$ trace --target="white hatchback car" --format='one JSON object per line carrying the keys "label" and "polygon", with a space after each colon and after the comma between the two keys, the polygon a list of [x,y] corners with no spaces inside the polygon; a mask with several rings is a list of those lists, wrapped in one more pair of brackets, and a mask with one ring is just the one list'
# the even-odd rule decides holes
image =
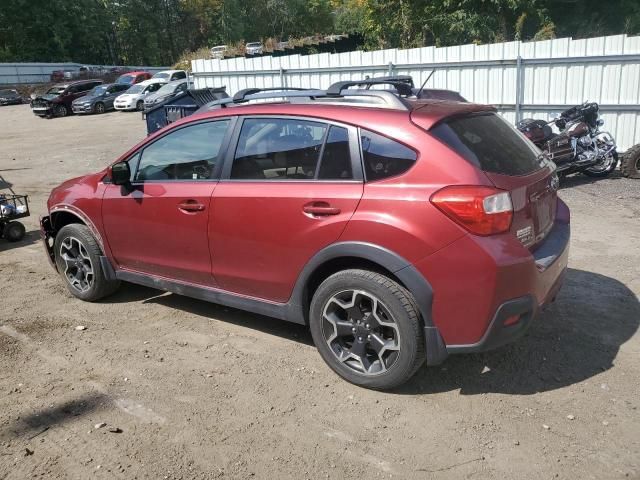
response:
{"label": "white hatchback car", "polygon": [[114,108],[117,110],[137,110],[142,111],[144,108],[144,100],[146,96],[157,91],[168,82],[161,78],[153,78],[134,85],[129,88],[126,92],[119,96],[114,101]]}

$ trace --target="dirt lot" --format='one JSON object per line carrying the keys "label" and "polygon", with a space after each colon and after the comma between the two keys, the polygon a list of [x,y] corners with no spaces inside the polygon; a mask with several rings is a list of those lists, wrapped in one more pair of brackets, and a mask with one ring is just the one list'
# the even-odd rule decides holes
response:
{"label": "dirt lot", "polygon": [[145,135],[140,115],[115,112],[97,117],[46,120],[34,117],[27,106],[0,108],[0,174],[19,192],[30,194],[33,216],[27,220],[28,237],[19,244],[0,243],[0,478],[14,479],[37,477],[86,479],[331,478],[447,478],[576,479],[640,478],[640,301],[640,181],[615,177],[595,182],[581,175],[566,180],[561,195],[572,209],[573,235],[568,279],[556,303],[544,313],[521,341],[493,353],[451,357],[442,367],[423,369],[408,385],[393,393],[372,392],[351,386],[334,375],[321,361],[305,328],[137,286],[124,285],[120,292],[103,303],[87,304],[72,298],[47,262],[37,236],[37,217],[44,212],[48,191],[62,180],[99,169]]}

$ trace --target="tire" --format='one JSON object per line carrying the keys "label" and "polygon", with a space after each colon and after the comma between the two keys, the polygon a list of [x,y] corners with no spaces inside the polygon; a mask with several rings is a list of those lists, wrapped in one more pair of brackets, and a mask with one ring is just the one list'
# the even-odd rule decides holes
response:
{"label": "tire", "polygon": [[94,107],[94,113],[98,114],[102,114],[105,113],[105,107],[104,103],[100,102],[97,102]]}
{"label": "tire", "polygon": [[[334,372],[349,382],[369,389],[388,390],[405,383],[425,362],[425,343],[422,323],[417,306],[410,292],[390,278],[372,271],[352,269],[338,272],[327,278],[317,289],[311,301],[309,323],[314,342],[322,358]],[[377,315],[373,316],[373,298],[377,305]],[[354,355],[359,352],[365,355]]]}
{"label": "tire", "polygon": [[69,112],[69,110],[67,106],[60,104],[55,106],[54,111],[54,115],[57,117],[64,117],[68,116]]}
{"label": "tire", "polygon": [[106,279],[99,258],[103,253],[94,237],[85,225],[77,224],[71,224],[62,228],[55,237],[54,248],[55,259],[58,270],[71,294],[82,300],[92,302],[108,296],[118,289],[120,282]]}
{"label": "tire", "polygon": [[620,167],[623,176],[626,177],[636,179],[640,179],[640,144],[637,144],[628,149],[623,156]]}
{"label": "tire", "polygon": [[612,172],[616,169],[618,162],[618,153],[614,150],[612,154],[613,159],[612,163],[606,168],[601,170],[593,170],[594,167],[589,167],[582,171],[585,175],[595,178],[603,178],[608,176]]}
{"label": "tire", "polygon": [[10,221],[4,226],[2,234],[4,238],[10,242],[17,242],[23,239],[25,235],[26,231],[24,225],[17,221]]}
{"label": "tire", "polygon": [[141,111],[144,110],[144,101],[140,100],[136,103],[136,109],[137,111]]}

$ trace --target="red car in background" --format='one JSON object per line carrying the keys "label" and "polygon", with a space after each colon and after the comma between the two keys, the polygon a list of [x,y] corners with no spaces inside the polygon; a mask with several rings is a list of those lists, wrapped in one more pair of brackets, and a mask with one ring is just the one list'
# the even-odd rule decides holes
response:
{"label": "red car in background", "polygon": [[132,72],[128,72],[118,77],[115,83],[133,85],[152,78],[152,74],[148,72],[140,71],[136,71]]}
{"label": "red car in background", "polygon": [[[558,180],[554,165],[489,106],[440,100],[417,99],[407,82],[371,80],[333,84],[329,89],[272,93],[253,88],[213,103],[151,135],[100,172],[69,180],[52,191],[41,229],[48,256],[74,296],[92,302],[113,293],[124,280],[310,326],[314,343],[327,364],[347,381],[370,388],[388,389],[406,382],[423,363],[438,365],[451,353],[477,352],[497,347],[522,336],[541,307],[554,300],[566,272],[570,231],[568,207],[557,197]],[[385,83],[397,91],[349,88]]]}

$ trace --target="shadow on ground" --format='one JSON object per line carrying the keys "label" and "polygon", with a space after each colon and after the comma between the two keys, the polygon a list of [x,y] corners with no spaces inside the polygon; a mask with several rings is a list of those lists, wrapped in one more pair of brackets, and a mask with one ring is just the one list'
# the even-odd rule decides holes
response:
{"label": "shadow on ground", "polygon": [[[603,275],[575,269],[568,269],[565,283],[555,303],[546,308],[535,320],[526,335],[518,341],[497,350],[480,354],[454,355],[448,358],[443,365],[422,369],[405,385],[394,392],[401,394],[425,394],[456,390],[464,394],[494,393],[517,394],[530,394],[557,389],[581,382],[611,368],[620,346],[634,335],[640,323],[640,304],[635,294],[619,281]],[[208,318],[241,326],[309,345],[314,344],[306,327],[210,303],[131,284],[124,284],[119,292],[108,299],[109,304],[138,301],[160,304]]]}
{"label": "shadow on ground", "polygon": [[109,403],[109,398],[101,394],[88,394],[77,399],[71,400],[36,411],[29,412],[18,418],[0,431],[0,439],[23,438],[26,440],[32,439],[48,430],[69,422],[76,418],[102,409],[108,407]]}
{"label": "shadow on ground", "polygon": [[26,233],[23,239],[17,242],[10,242],[5,239],[0,238],[0,252],[6,251],[34,244],[40,240],[40,236],[38,230],[36,230],[26,232]]}
{"label": "shadow on ground", "polygon": [[124,282],[119,291],[115,294],[105,299],[103,303],[124,303],[140,301],[144,303],[154,303],[177,309],[214,320],[220,321],[252,329],[309,345],[313,345],[310,333],[306,326],[300,325],[265,316],[259,315],[236,309],[154,289]]}
{"label": "shadow on ground", "polygon": [[521,395],[553,390],[585,381],[613,367],[619,348],[637,332],[640,321],[640,304],[635,294],[621,282],[603,275],[575,269],[568,269],[566,281],[555,303],[546,308],[536,319],[525,336],[515,343],[494,351],[481,354],[452,356],[441,366],[422,370],[397,393],[410,394],[433,393],[460,389],[460,394],[500,393]]}
{"label": "shadow on ground", "polygon": [[588,185],[596,183],[601,181],[608,180],[625,180],[625,178],[619,170],[615,170],[605,177],[591,177],[581,173],[577,173],[566,176],[561,178],[560,185],[560,190],[584,185]]}

